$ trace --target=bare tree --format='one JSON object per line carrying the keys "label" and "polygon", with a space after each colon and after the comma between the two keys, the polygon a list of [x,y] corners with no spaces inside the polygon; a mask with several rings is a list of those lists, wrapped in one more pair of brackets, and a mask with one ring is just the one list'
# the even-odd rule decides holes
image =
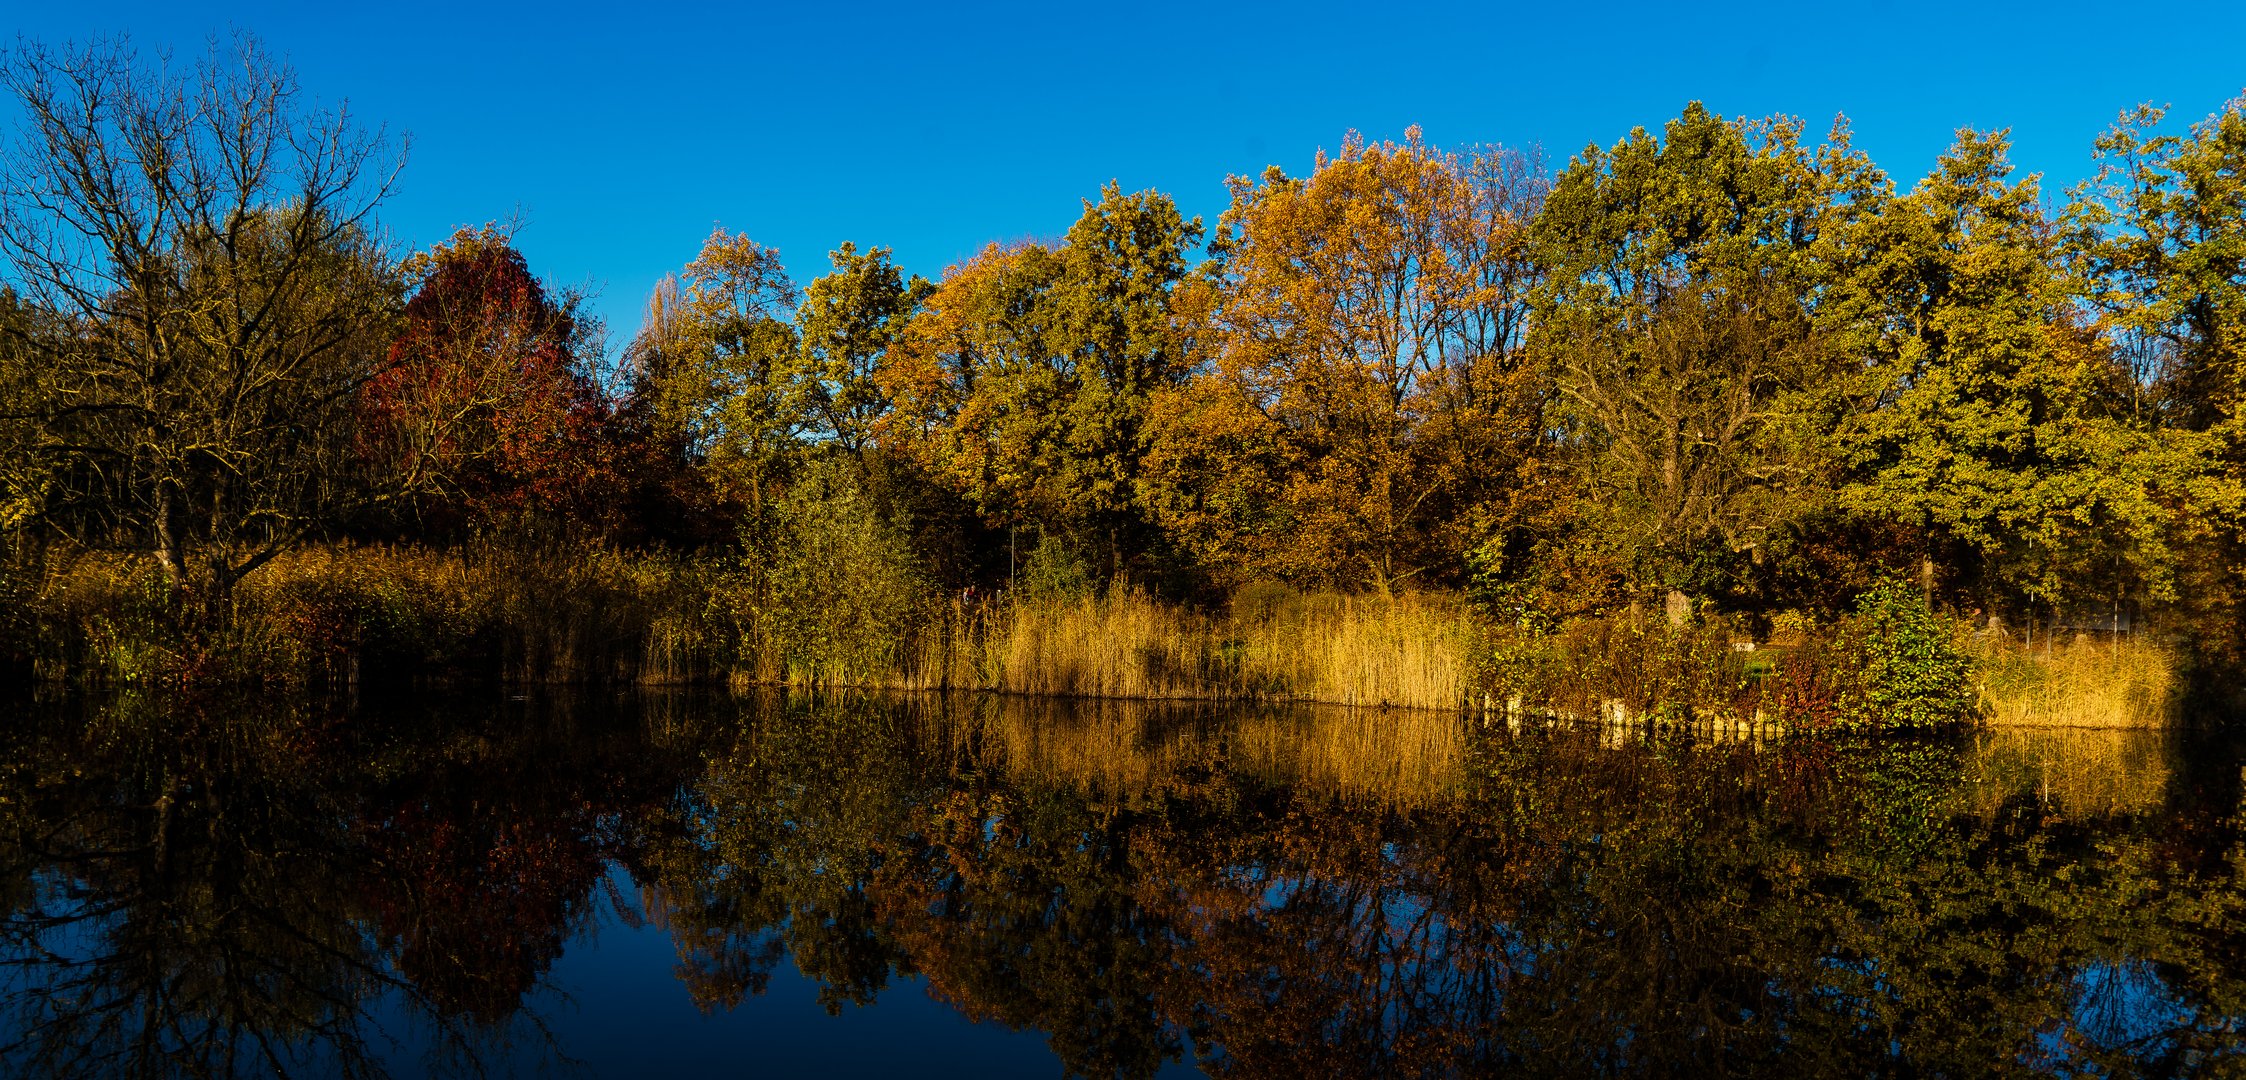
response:
{"label": "bare tree", "polygon": [[44,521],[85,545],[148,550],[174,587],[204,588],[221,600],[239,579],[332,518],[354,459],[351,422],[355,394],[381,363],[385,324],[397,309],[398,276],[372,230],[372,213],[394,185],[404,146],[350,116],[306,102],[291,69],[241,35],[187,68],[143,59],[121,40],[58,50],[23,41],[0,58],[0,82],[21,104],[20,120],[0,150],[0,273],[35,318],[14,320],[0,364],[27,365],[29,390],[0,405],[44,479],[0,494],[36,504],[0,516],[0,522]]}

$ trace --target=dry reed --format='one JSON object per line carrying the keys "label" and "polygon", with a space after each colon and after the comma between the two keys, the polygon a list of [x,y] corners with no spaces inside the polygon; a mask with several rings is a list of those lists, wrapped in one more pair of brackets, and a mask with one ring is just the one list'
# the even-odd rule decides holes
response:
{"label": "dry reed", "polygon": [[325,545],[285,552],[235,590],[222,613],[162,600],[145,560],[99,555],[78,556],[52,569],[32,603],[39,632],[35,670],[41,679],[87,683],[133,683],[188,678],[287,683],[354,680],[365,666],[411,675],[460,675],[530,682],[587,679],[674,683],[704,677],[730,660],[726,635],[708,614],[712,570],[688,560],[587,548],[545,551],[492,547],[445,551],[381,545]]}
{"label": "dry reed", "polygon": [[2054,647],[2027,648],[2005,638],[1972,638],[1969,647],[1978,662],[1991,722],[1998,725],[2104,728],[2162,728],[2172,721],[2180,693],[2175,653],[2145,638],[2129,637],[2077,641]]}
{"label": "dry reed", "polygon": [[1471,689],[1472,621],[1462,602],[1443,596],[1358,597],[1261,589],[1246,593],[1221,612],[1198,611],[1125,590],[1075,600],[1005,603],[978,608],[952,607],[944,626],[925,635],[922,647],[895,684],[919,688],[970,688],[1034,695],[1142,699],[1309,701],[1357,706],[1456,710],[1468,701]]}

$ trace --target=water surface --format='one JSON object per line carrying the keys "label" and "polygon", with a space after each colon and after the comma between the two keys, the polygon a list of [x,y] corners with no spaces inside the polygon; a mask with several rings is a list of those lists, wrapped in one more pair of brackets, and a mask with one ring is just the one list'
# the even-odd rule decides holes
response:
{"label": "water surface", "polygon": [[2241,896],[2241,753],[2234,739],[2191,734],[1999,731],[1951,740],[1869,743],[1742,741],[1703,733],[1485,725],[1433,714],[1134,706],[995,698],[759,698],[566,695],[395,701],[204,702],[68,699],[17,706],[0,731],[0,1061],[12,1075],[240,1075],[1240,1076],[2229,1074],[2246,1068],[2246,897]]}

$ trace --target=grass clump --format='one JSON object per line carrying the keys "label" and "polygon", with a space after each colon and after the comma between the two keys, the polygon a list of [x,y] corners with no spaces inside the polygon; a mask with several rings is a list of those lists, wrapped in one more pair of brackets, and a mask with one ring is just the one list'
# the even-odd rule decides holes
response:
{"label": "grass clump", "polygon": [[2148,729],[2172,724],[2181,698],[2178,657],[2171,648],[2148,638],[2118,636],[2098,641],[2083,639],[2034,649],[1997,634],[1972,641],[1991,718],[1995,723],[2021,726]]}

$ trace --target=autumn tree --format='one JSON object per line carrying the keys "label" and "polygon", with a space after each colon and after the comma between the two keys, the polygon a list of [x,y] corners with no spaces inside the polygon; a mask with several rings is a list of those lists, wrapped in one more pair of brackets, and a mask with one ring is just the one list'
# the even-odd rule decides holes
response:
{"label": "autumn tree", "polygon": [[1090,556],[1112,577],[1146,555],[1155,534],[1140,493],[1150,405],[1157,392],[1180,383],[1189,368],[1172,322],[1172,297],[1186,273],[1185,250],[1200,237],[1200,222],[1184,220],[1168,197],[1148,192],[1127,195],[1110,183],[1055,248],[1039,244],[994,246],[947,272],[912,326],[899,362],[887,376],[899,405],[889,429],[898,447],[910,447],[997,523],[1030,528]]}
{"label": "autumn tree", "polygon": [[562,515],[574,520],[597,519],[608,462],[602,429],[612,407],[588,370],[587,358],[594,348],[573,296],[556,294],[535,277],[505,230],[491,226],[460,230],[446,243],[408,259],[403,270],[412,287],[399,332],[389,347],[389,362],[366,387],[363,441],[389,468],[404,473],[405,490],[428,493],[419,502],[426,511],[488,523],[521,522],[527,514]]}
{"label": "autumn tree", "polygon": [[41,369],[40,394],[0,406],[36,431],[30,440],[46,481],[11,481],[13,521],[39,520],[90,546],[147,550],[167,581],[220,597],[275,554],[327,524],[357,494],[347,487],[356,392],[382,363],[381,346],[398,285],[370,224],[398,166],[383,134],[306,100],[291,70],[245,35],[185,69],[144,61],[121,41],[62,51],[21,43],[0,62],[0,81],[21,105],[21,120],[0,158],[0,254],[22,301],[47,314],[52,331],[15,337],[19,357]]}
{"label": "autumn tree", "polygon": [[1225,551],[1252,552],[1251,572],[1385,589],[1456,565],[1466,542],[1460,526],[1514,467],[1523,444],[1534,437],[1533,393],[1519,354],[1532,268],[1523,239],[1541,192],[1542,176],[1520,156],[1498,149],[1467,157],[1433,149],[1413,130],[1403,143],[1367,144],[1353,135],[1334,156],[1320,155],[1307,178],[1277,170],[1231,180],[1232,204],[1216,230],[1205,294],[1190,298],[1204,374],[1166,400],[1149,500],[1206,558]]}

